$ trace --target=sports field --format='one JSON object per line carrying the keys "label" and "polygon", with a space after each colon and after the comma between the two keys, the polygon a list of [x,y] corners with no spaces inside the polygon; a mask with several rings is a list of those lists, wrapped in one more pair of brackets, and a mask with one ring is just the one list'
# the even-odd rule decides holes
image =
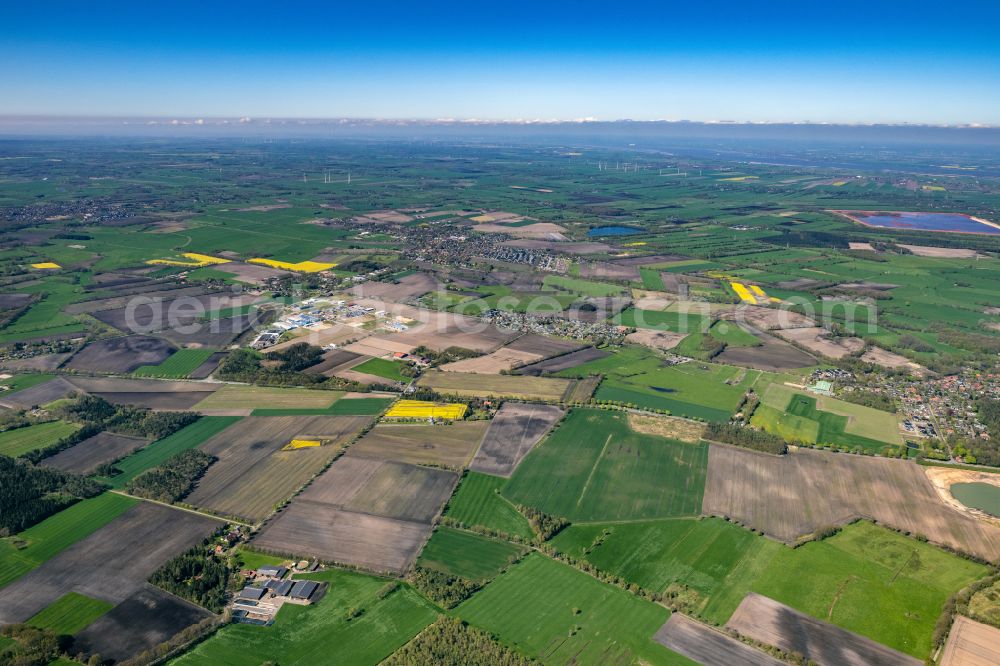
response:
{"label": "sports field", "polygon": [[[390,580],[348,571],[334,569],[303,577],[329,584],[323,598],[315,605],[303,606],[289,604],[283,607],[273,625],[269,627],[235,624],[227,625],[172,663],[181,666],[197,665],[214,666],[257,666],[268,661],[285,666],[310,666],[328,661],[335,654],[337,663],[361,666],[375,666],[436,619],[438,612],[432,604],[404,584],[381,599],[379,593]],[[353,619],[347,616],[351,608],[358,612]]]}
{"label": "sports field", "polygon": [[752,590],[786,604],[819,619],[830,622],[921,659],[929,657],[934,626],[949,595],[986,574],[987,567],[963,559],[932,546],[866,522],[859,522],[846,527],[840,534],[819,542],[812,542],[795,549],[781,547],[774,552],[768,565],[752,586]]}
{"label": "sports field", "polygon": [[636,433],[630,429],[625,414],[589,409],[573,410],[554,431],[525,458],[502,492],[511,502],[536,507],[545,512],[575,521],[619,520],[692,516],[700,514],[706,471],[708,447],[704,444],[688,444]]}
{"label": "sports field", "polygon": [[682,593],[685,601],[711,620],[724,624],[746,594],[755,575],[783,545],[720,519],[704,519],[682,519],[629,523],[572,525],[553,539],[553,546],[575,557],[583,557],[601,570],[617,575],[650,591],[662,592],[676,583],[690,589]]}
{"label": "sports field", "polygon": [[105,493],[96,497],[80,501],[13,537],[0,539],[0,587],[6,585],[112,521],[137,503],[138,500],[111,493]]}
{"label": "sports field", "polygon": [[101,600],[91,598],[75,592],[70,592],[31,618],[26,622],[31,626],[49,630],[62,635],[73,635],[113,608],[114,604]]}
{"label": "sports field", "polygon": [[464,531],[440,526],[433,534],[421,553],[417,563],[421,567],[434,569],[472,580],[486,580],[495,576],[501,569],[509,564],[522,552],[522,548],[505,541],[496,540]]}
{"label": "sports field", "polygon": [[0,455],[15,457],[52,445],[79,429],[79,425],[57,420],[0,432]]}
{"label": "sports field", "polygon": [[151,366],[142,366],[135,370],[133,374],[146,377],[173,378],[185,378],[207,360],[216,351],[212,349],[181,349],[175,352],[160,364]]}
{"label": "sports field", "polygon": [[691,663],[652,641],[652,637],[669,616],[668,610],[539,554],[532,554],[500,576],[453,611],[453,615],[494,634],[503,641],[546,664],[606,664],[610,663],[685,664]]}
{"label": "sports field", "polygon": [[236,422],[242,417],[202,417],[193,423],[167,437],[152,443],[144,448],[116,463],[114,467],[122,472],[108,481],[115,489],[121,489],[130,481],[143,472],[157,466],[166,460],[182,451],[194,448]]}
{"label": "sports field", "polygon": [[445,515],[469,527],[483,527],[526,538],[533,538],[533,532],[528,522],[507,499],[500,494],[500,490],[507,483],[507,479],[470,471],[464,478],[449,503]]}

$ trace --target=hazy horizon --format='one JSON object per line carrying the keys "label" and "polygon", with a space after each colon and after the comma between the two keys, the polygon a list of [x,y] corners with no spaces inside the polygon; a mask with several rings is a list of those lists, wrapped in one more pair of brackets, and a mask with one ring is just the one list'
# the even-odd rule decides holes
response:
{"label": "hazy horizon", "polygon": [[0,73],[6,84],[0,115],[29,115],[293,118],[543,120],[616,119],[859,124],[1000,125],[1000,50],[991,32],[1000,22],[1000,5],[980,0],[961,0],[942,12],[940,5],[911,1],[902,12],[896,4],[846,0],[833,11],[823,6],[778,0],[761,5],[727,2],[704,5],[640,1],[616,7],[590,2],[567,4],[509,3],[498,9],[447,2],[424,6],[396,3],[290,9],[252,1],[231,7],[181,2],[165,9],[104,3],[16,4],[0,11]]}

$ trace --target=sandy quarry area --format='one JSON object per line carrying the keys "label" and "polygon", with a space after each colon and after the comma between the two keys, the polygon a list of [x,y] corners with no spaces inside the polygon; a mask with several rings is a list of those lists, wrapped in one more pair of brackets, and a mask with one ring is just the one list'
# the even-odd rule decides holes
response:
{"label": "sandy quarry area", "polygon": [[1000,487],[1000,475],[996,474],[965,469],[927,466],[924,470],[942,501],[956,509],[996,525],[1000,525],[1000,519],[980,510],[968,507],[957,500],[950,491],[952,485],[960,483],[984,483]]}

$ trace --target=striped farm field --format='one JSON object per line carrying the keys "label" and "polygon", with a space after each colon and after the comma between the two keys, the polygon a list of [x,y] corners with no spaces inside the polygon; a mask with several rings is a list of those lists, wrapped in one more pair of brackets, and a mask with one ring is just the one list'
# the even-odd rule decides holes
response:
{"label": "striped farm field", "polygon": [[179,349],[158,365],[142,366],[135,370],[134,374],[138,376],[168,378],[184,378],[205,362],[216,351],[211,349]]}
{"label": "striped farm field", "polygon": [[533,537],[533,532],[528,522],[507,499],[502,496],[499,491],[506,483],[508,479],[470,471],[465,477],[449,503],[445,516],[469,527],[480,527],[497,530],[504,533],[529,538]]}
{"label": "striped farm field", "polygon": [[628,520],[693,516],[700,514],[707,466],[708,446],[704,444],[689,444],[633,432],[624,414],[591,409],[576,409],[553,432],[524,459],[502,491],[503,495],[514,503],[535,507],[549,514],[565,517],[572,521]]}
{"label": "striped farm field", "polygon": [[485,580],[491,578],[520,555],[522,548],[510,543],[447,527],[439,527],[425,546],[418,561],[418,565],[473,580]]}
{"label": "striped farm field", "polygon": [[47,447],[76,431],[81,426],[61,421],[51,421],[38,424],[0,432],[0,455],[15,457],[40,449]]}
{"label": "striped farm field", "polygon": [[70,592],[28,620],[26,624],[43,629],[47,629],[61,635],[72,635],[80,631],[113,608],[115,604],[105,601],[91,598],[75,592]]}
{"label": "striped farm field", "polygon": [[469,623],[493,633],[497,638],[545,664],[687,664],[691,663],[653,641],[652,637],[671,614],[667,609],[598,580],[569,566],[534,552],[455,609],[454,614]]}

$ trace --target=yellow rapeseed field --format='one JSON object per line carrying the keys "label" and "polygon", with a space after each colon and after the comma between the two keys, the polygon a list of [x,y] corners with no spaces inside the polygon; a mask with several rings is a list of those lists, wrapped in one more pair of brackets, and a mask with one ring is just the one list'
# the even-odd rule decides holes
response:
{"label": "yellow rapeseed field", "polygon": [[384,415],[389,418],[429,418],[453,420],[463,418],[467,409],[467,405],[459,403],[438,404],[433,402],[412,400],[400,400]]}
{"label": "yellow rapeseed field", "polygon": [[254,258],[248,260],[249,262],[263,265],[279,269],[310,273],[318,272],[330,269],[338,264],[309,261],[294,263],[262,258]]}
{"label": "yellow rapeseed field", "polygon": [[321,441],[313,439],[293,439],[281,450],[293,450],[312,447],[318,447],[322,445]]}
{"label": "yellow rapeseed field", "polygon": [[58,264],[53,262],[42,262],[38,263],[31,264],[32,268],[46,270],[59,269],[62,267]]}
{"label": "yellow rapeseed field", "polygon": [[749,290],[742,283],[736,282],[730,282],[730,285],[743,302],[753,304],[757,304],[757,300]]}
{"label": "yellow rapeseed field", "polygon": [[191,261],[186,261],[167,259],[156,259],[147,261],[146,264],[157,265],[179,266],[193,268],[228,263],[232,260],[191,252],[181,255]]}

